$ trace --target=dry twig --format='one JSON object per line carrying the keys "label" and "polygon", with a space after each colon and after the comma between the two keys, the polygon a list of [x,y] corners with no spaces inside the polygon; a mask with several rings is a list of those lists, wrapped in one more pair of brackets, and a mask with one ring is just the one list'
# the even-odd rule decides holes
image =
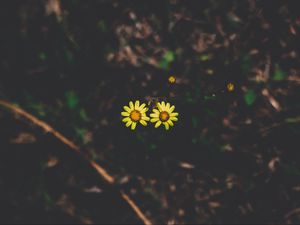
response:
{"label": "dry twig", "polygon": [[[22,109],[7,101],[3,100],[0,99],[0,106],[1,106],[16,114],[21,116],[25,118],[37,126],[41,128],[46,132],[50,133],[71,149],[77,153],[89,162],[90,166],[96,170],[97,172],[108,184],[113,185],[115,182],[114,178],[101,166],[96,162],[92,160],[87,157],[80,151],[80,147],[78,146],[73,142],[67,138],[48,124],[45,122],[39,119]],[[119,192],[122,198],[126,201],[136,214],[143,222],[146,225],[151,225],[152,223],[151,222],[144,214],[136,204],[123,190],[119,190]]]}

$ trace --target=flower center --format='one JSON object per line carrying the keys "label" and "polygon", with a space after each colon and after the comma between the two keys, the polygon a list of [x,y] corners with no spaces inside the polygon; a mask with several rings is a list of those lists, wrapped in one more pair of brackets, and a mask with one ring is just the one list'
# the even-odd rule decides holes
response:
{"label": "flower center", "polygon": [[162,112],[161,112],[159,116],[160,120],[164,122],[168,120],[169,118],[170,117],[168,112],[164,111]]}
{"label": "flower center", "polygon": [[141,118],[141,113],[139,111],[135,110],[130,113],[130,118],[134,121],[139,121]]}

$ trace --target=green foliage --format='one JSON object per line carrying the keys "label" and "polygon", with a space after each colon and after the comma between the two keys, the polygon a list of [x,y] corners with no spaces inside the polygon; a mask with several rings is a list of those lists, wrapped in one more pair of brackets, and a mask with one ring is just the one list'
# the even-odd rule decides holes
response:
{"label": "green foliage", "polygon": [[87,129],[78,127],[75,127],[75,131],[77,135],[81,140],[82,141],[86,140],[85,139],[85,136],[87,133],[88,132]]}
{"label": "green foliage", "polygon": [[47,58],[47,54],[44,52],[40,52],[38,56],[38,57],[41,61],[45,61]]}
{"label": "green foliage", "polygon": [[97,28],[101,30],[103,32],[107,32],[108,28],[107,30],[107,26],[104,20],[100,20],[99,22],[98,20],[97,27]]}
{"label": "green foliage", "polygon": [[84,108],[81,108],[79,112],[79,115],[81,119],[85,122],[89,122],[90,120],[90,119],[87,114]]}
{"label": "green foliage", "polygon": [[192,120],[192,124],[195,129],[199,124],[200,121],[198,117],[194,117],[193,115]]}
{"label": "green foliage", "polygon": [[199,56],[199,60],[202,61],[208,61],[212,59],[213,57],[213,55],[211,54],[203,54]]}
{"label": "green foliage", "polygon": [[74,62],[74,57],[72,53],[73,52],[71,52],[67,50],[65,52],[65,57],[67,61],[69,64],[73,64]]}
{"label": "green foliage", "polygon": [[252,63],[251,59],[249,55],[245,55],[242,59],[241,63],[241,67],[243,74],[246,74],[250,71],[252,67]]}
{"label": "green foliage", "polygon": [[245,93],[244,98],[244,99],[247,105],[250,106],[255,102],[256,98],[256,94],[254,90],[252,89],[250,89]]}
{"label": "green foliage", "polygon": [[286,173],[287,174],[293,176],[300,176],[300,172],[299,168],[298,168],[294,165],[281,163],[282,167]]}
{"label": "green foliage", "polygon": [[65,93],[66,102],[68,107],[71,109],[77,108],[75,107],[78,105],[79,101],[78,97],[74,91],[69,91]]}
{"label": "green foliage", "polygon": [[175,55],[173,51],[167,51],[164,55],[160,62],[159,63],[159,67],[162,69],[168,69],[170,65],[175,59]]}
{"label": "green foliage", "polygon": [[292,118],[288,118],[284,120],[288,123],[299,123],[300,121],[300,117],[296,117]]}
{"label": "green foliage", "polygon": [[278,64],[275,64],[275,68],[274,73],[273,80],[278,81],[280,81],[284,79],[286,75],[286,73],[282,70]]}

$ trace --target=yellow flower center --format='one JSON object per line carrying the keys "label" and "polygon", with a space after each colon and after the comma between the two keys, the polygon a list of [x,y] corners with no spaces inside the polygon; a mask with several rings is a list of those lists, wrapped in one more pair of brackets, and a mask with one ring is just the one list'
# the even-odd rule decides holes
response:
{"label": "yellow flower center", "polygon": [[141,113],[139,111],[135,110],[130,113],[130,118],[134,121],[139,121],[141,118]]}
{"label": "yellow flower center", "polygon": [[168,112],[164,111],[162,112],[161,112],[159,116],[160,120],[164,122],[168,120],[169,118],[170,117]]}

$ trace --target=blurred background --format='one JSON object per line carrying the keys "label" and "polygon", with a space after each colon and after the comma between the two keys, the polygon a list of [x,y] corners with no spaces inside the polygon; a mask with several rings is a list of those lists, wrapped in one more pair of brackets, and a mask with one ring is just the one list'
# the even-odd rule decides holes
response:
{"label": "blurred background", "polygon": [[[300,118],[299,73],[300,68],[299,51],[300,14],[297,1],[213,0],[198,1],[168,0],[161,1],[47,0],[42,1],[30,0],[7,0],[0,3],[0,99],[9,101],[49,124],[80,146],[83,153],[104,167],[116,180],[116,186],[126,192],[133,199],[152,222],[172,224],[203,223],[217,224],[228,223],[300,223],[300,169],[299,146]],[[115,192],[112,187],[106,184],[84,159],[70,150],[53,136],[26,120],[9,112],[5,107],[0,107],[0,223],[141,223],[132,210]],[[147,103],[154,98],[175,104],[179,119],[169,131],[149,125],[145,127],[139,126],[134,132],[124,126],[120,112],[132,99]],[[167,82],[170,76],[177,78],[175,83]]]}

